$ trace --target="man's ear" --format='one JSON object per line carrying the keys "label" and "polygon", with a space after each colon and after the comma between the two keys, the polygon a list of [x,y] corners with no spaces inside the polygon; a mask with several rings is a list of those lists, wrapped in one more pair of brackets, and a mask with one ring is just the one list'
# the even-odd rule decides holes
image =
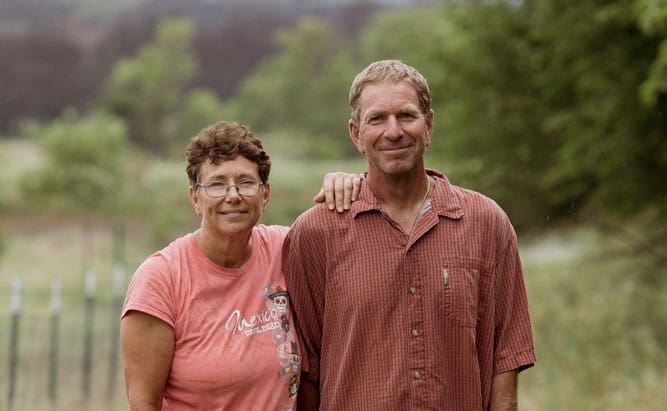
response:
{"label": "man's ear", "polygon": [[434,125],[434,111],[431,109],[428,114],[427,114],[425,119],[427,127],[427,134],[425,140],[425,145],[427,148],[430,144]]}
{"label": "man's ear", "polygon": [[363,143],[363,139],[359,131],[360,131],[358,124],[351,119],[350,119],[348,123],[348,128],[350,137],[358,151],[365,156],[365,147]]}

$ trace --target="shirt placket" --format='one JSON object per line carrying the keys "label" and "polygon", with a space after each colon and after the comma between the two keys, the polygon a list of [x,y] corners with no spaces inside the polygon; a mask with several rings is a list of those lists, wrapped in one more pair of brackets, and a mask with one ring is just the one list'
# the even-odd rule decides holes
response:
{"label": "shirt placket", "polygon": [[425,263],[419,260],[425,256],[419,254],[419,247],[415,245],[421,237],[437,224],[437,216],[427,212],[419,218],[406,247],[403,264],[406,282],[407,306],[408,357],[410,388],[410,397],[411,409],[427,409],[429,402],[428,381],[430,377],[428,371],[426,353],[426,339],[428,330],[425,329],[424,286],[425,288],[423,268]]}
{"label": "shirt placket", "polygon": [[416,259],[416,252],[411,248],[407,248],[404,257],[403,265],[405,273],[407,301],[407,328],[404,332],[408,333],[408,370],[410,383],[410,402],[411,408],[419,408],[423,403],[427,394],[425,388],[426,380],[428,377],[426,367],[426,352],[424,330],[424,311],[423,284],[417,272],[417,268],[419,263]]}

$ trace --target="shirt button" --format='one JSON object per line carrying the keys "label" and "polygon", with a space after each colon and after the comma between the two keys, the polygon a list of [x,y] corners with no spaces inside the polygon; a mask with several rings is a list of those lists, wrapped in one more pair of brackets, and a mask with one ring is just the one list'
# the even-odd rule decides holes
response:
{"label": "shirt button", "polygon": [[420,333],[418,329],[412,329],[411,332],[412,336],[416,337],[419,336]]}
{"label": "shirt button", "polygon": [[418,371],[415,371],[414,374],[415,379],[420,379],[422,378],[422,374]]}
{"label": "shirt button", "polygon": [[410,294],[414,294],[413,295],[417,293],[417,291],[416,287],[412,287],[414,286],[410,287],[409,286],[409,290]]}

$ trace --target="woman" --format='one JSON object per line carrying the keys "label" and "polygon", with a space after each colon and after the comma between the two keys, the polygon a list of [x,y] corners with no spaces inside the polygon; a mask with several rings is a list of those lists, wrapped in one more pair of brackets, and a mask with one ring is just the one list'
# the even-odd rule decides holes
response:
{"label": "woman", "polygon": [[[220,122],[204,129],[193,138],[187,150],[187,173],[190,181],[189,194],[194,210],[201,218],[201,228],[176,240],[150,257],[138,268],[129,285],[121,318],[121,336],[127,392],[131,410],[237,409],[286,410],[294,409],[300,374],[300,355],[292,324],[289,301],[281,268],[281,249],[288,227],[257,225],[270,197],[269,173],[270,161],[261,144],[243,124]],[[338,201],[342,182],[348,186],[345,196],[357,193],[359,182],[357,175],[327,175],[323,188],[338,184]],[[334,189],[329,188],[327,198],[332,198]],[[356,186],[354,191],[350,188],[352,180]]]}

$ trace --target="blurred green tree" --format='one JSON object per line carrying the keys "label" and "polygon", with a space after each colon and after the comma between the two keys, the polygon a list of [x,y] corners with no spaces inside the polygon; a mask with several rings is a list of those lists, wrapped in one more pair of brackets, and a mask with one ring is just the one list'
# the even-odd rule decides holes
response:
{"label": "blurred green tree", "polygon": [[186,88],[196,74],[197,66],[190,44],[193,29],[190,21],[183,19],[166,19],[159,24],[152,41],[141,48],[136,56],[122,60],[115,65],[105,88],[101,101],[102,106],[126,120],[129,127],[129,134],[131,141],[148,150],[159,155],[167,155],[178,137],[177,133],[182,131],[180,126],[175,126],[170,117],[179,115],[186,93]]}
{"label": "blurred green tree", "polygon": [[[624,218],[650,208],[658,208],[663,216],[667,210],[667,188],[663,181],[667,171],[667,115],[667,93],[657,87],[653,88],[652,104],[641,100],[642,85],[650,78],[649,68],[659,66],[659,50],[667,35],[667,27],[651,32],[642,28],[641,19],[632,11],[642,0],[573,1],[550,1],[530,2],[522,10],[524,19],[529,23],[529,39],[533,45],[531,49],[532,81],[548,109],[541,121],[540,134],[554,136],[559,142],[551,165],[541,181],[542,192],[559,211],[570,208],[591,210],[593,216],[602,214]],[[661,74],[664,83],[667,79],[667,71]]]}
{"label": "blurred green tree", "polygon": [[96,214],[117,215],[124,210],[126,176],[124,171],[128,146],[126,125],[120,118],[99,111],[83,117],[69,111],[59,118],[47,124],[32,124],[25,126],[23,133],[37,142],[45,156],[44,164],[38,169],[24,175],[20,183],[26,206],[35,210],[48,210],[66,213],[87,215]]}
{"label": "blurred green tree", "polygon": [[378,16],[368,27],[362,40],[364,59],[395,57],[417,66],[430,80],[436,113],[436,135],[429,156],[434,162],[451,166],[451,175],[459,182],[489,194],[504,206],[518,225],[525,226],[577,215],[620,216],[655,208],[663,217],[667,211],[667,187],[663,182],[667,169],[667,69],[667,30],[665,6],[645,0],[535,0],[531,1],[447,2],[439,7]]}
{"label": "blurred green tree", "polygon": [[171,145],[170,157],[174,158],[183,159],[184,152],[190,138],[200,131],[205,126],[221,120],[225,118],[225,109],[223,104],[216,94],[211,91],[204,89],[194,89],[186,95],[178,112],[166,119],[166,123],[168,134],[173,136],[173,142]]}
{"label": "blurred green tree", "polygon": [[639,25],[643,32],[649,35],[656,35],[662,37],[657,56],[651,66],[648,77],[642,85],[641,92],[642,99],[645,104],[649,106],[656,105],[659,96],[667,94],[667,34],[667,2],[650,0],[636,0],[634,4],[634,8],[638,17]]}
{"label": "blurred green tree", "polygon": [[[537,95],[531,89],[529,67],[524,63],[527,26],[522,20],[515,7],[503,2],[490,4],[453,2],[444,6],[419,8],[406,11],[380,14],[370,23],[361,40],[363,59],[369,61],[385,58],[398,58],[418,68],[427,78],[432,92],[435,115],[434,139],[427,153],[428,164],[446,171],[453,181],[479,190],[490,195],[502,204],[517,224],[534,222],[538,213],[543,213],[547,205],[539,190],[540,171],[548,160],[553,142],[538,136],[536,130],[544,109]],[[516,193],[521,193],[521,201],[516,201]]]}
{"label": "blurred green tree", "polygon": [[336,157],[354,150],[353,144],[340,144],[343,138],[347,143],[347,122],[349,111],[345,104],[349,85],[355,70],[347,51],[342,48],[342,41],[331,28],[321,21],[314,18],[305,18],[295,27],[277,32],[276,38],[279,45],[279,52],[259,65],[257,69],[243,82],[236,96],[227,105],[230,115],[248,124],[256,131],[288,131],[296,137],[294,155],[313,155],[317,157]]}

